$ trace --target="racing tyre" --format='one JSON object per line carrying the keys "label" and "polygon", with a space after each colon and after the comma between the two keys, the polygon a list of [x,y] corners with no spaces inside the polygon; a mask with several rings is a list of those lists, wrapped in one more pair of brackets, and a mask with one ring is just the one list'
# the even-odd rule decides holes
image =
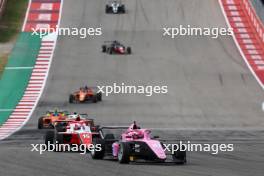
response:
{"label": "racing tyre", "polygon": [[112,55],[113,53],[113,48],[110,48],[109,50],[109,54]]}
{"label": "racing tyre", "polygon": [[57,140],[58,144],[63,144],[63,134],[60,134],[56,133],[55,136],[55,143]]}
{"label": "racing tyre", "polygon": [[131,54],[132,50],[131,52],[131,47],[127,47],[127,54]]}
{"label": "racing tyre", "polygon": [[120,12],[123,13],[125,13],[125,6],[123,4],[120,8]]}
{"label": "racing tyre", "polygon": [[97,96],[93,96],[92,98],[92,102],[95,103],[97,103],[98,99],[97,100]]}
{"label": "racing tyre", "polygon": [[74,95],[71,94],[69,97],[69,103],[74,103]]}
{"label": "racing tyre", "polygon": [[129,159],[130,149],[129,143],[125,142],[121,143],[120,144],[120,148],[118,154],[118,159],[119,163],[124,164],[125,164],[129,163]]}
{"label": "racing tyre", "polygon": [[47,131],[45,137],[44,138],[46,147],[48,144],[48,143],[51,144],[55,143],[54,142],[54,131]]}
{"label": "racing tyre", "polygon": [[[63,144],[63,134],[61,134],[55,133],[54,138],[54,144]],[[58,152],[64,152],[66,151],[62,151],[60,147],[59,150],[54,149],[56,150],[53,151]]]}
{"label": "racing tyre", "polygon": [[97,95],[97,100],[100,101],[102,101],[102,93],[100,92],[101,93],[97,93],[97,94],[96,97]]}
{"label": "racing tyre", "polygon": [[109,6],[107,4],[105,7],[105,12],[106,14],[109,13]]}
{"label": "racing tyre", "polygon": [[103,139],[98,138],[94,138],[93,140],[93,144],[95,147],[96,149],[96,146],[101,145],[101,150],[98,151],[96,150],[95,149],[90,152],[92,158],[95,159],[102,159],[104,158],[105,150],[105,144]]}
{"label": "racing tyre", "polygon": [[38,129],[43,129],[43,117],[40,117],[38,121]]}
{"label": "racing tyre", "polygon": [[105,45],[103,45],[102,48],[102,52],[106,52],[107,49]]}
{"label": "racing tyre", "polygon": [[186,151],[176,151],[172,156],[173,160],[175,163],[176,164],[185,164],[186,162]]}

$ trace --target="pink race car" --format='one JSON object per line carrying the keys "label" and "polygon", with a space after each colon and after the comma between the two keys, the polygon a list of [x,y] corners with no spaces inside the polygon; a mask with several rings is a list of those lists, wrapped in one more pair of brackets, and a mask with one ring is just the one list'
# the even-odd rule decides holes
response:
{"label": "pink race car", "polygon": [[[94,145],[99,144],[103,147],[101,151],[95,151],[91,152],[92,159],[102,159],[107,157],[113,159],[117,160],[121,163],[125,163],[141,161],[141,160],[162,163],[168,162],[178,164],[182,164],[186,163],[186,151],[177,151],[173,153],[167,153],[163,144],[160,140],[157,140],[158,136],[151,137],[151,131],[148,129],[141,129],[137,126],[135,122],[128,127],[102,127],[98,130],[102,138],[97,138],[93,141]],[[115,130],[116,133],[118,131],[126,129],[125,131],[121,132],[121,136],[120,139],[116,139],[113,133],[104,134],[105,131],[111,131]]]}

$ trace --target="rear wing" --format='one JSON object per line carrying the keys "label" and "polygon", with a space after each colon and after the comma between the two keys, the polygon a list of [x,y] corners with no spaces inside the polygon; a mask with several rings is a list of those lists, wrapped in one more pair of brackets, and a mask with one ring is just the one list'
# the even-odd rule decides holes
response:
{"label": "rear wing", "polygon": [[70,122],[74,120],[68,119],[64,120],[57,120],[53,122]]}
{"label": "rear wing", "polygon": [[110,0],[107,2],[111,3],[115,2],[115,1],[119,3],[123,2],[121,1],[123,0]]}
{"label": "rear wing", "polygon": [[[77,122],[75,119],[68,119],[64,120],[57,120],[53,122],[55,123],[59,123],[62,122],[60,123],[64,122],[67,123],[76,121]],[[82,120],[81,118],[81,121],[88,122],[92,122],[92,125],[94,125],[93,122],[94,124],[94,120],[92,119],[84,119]]]}
{"label": "rear wing", "polygon": [[104,43],[110,43],[114,42],[114,40],[112,41],[104,41]]}
{"label": "rear wing", "polygon": [[[67,115],[69,114],[69,111],[65,110],[60,110],[56,112],[59,113],[63,113]],[[54,110],[49,110],[45,112],[47,113],[46,114],[56,113],[55,112]]]}
{"label": "rear wing", "polygon": [[130,127],[128,126],[103,126],[98,129],[127,129]]}
{"label": "rear wing", "polygon": [[[87,88],[91,89],[95,91],[95,90],[99,90],[100,89],[96,86],[87,86]],[[85,86],[81,87],[79,88],[85,88]],[[78,90],[74,91],[76,92],[80,91]]]}

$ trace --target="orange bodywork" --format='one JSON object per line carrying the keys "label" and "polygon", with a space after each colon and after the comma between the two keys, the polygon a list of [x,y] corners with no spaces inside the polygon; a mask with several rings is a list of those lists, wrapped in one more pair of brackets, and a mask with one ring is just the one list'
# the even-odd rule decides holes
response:
{"label": "orange bodywork", "polygon": [[43,122],[43,128],[52,128],[54,126],[54,122],[60,120],[65,120],[67,119],[67,115],[65,115],[61,113],[57,114],[59,115],[48,114],[50,115],[43,116],[42,120]]}
{"label": "orange bodywork", "polygon": [[80,101],[78,102],[83,102],[87,100],[87,98],[94,96],[94,94],[93,90],[89,89],[87,90],[80,90],[76,92],[73,94],[76,100]]}

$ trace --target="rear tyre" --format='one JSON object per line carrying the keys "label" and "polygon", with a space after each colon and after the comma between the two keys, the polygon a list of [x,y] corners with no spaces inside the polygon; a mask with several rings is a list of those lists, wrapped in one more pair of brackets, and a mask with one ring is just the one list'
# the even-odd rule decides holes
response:
{"label": "rear tyre", "polygon": [[[105,150],[105,144],[103,139],[98,138],[94,138],[93,140],[93,144],[95,148],[90,153],[92,158],[95,159],[102,159],[104,158]],[[96,151],[96,146],[100,146],[99,145],[101,146],[101,150],[99,150],[97,149]]]}
{"label": "rear tyre", "polygon": [[175,163],[176,164],[185,164],[186,162],[186,151],[176,151],[172,156],[173,160]]}
{"label": "rear tyre", "polygon": [[110,48],[109,50],[109,54],[112,55],[113,53],[113,48]]}
{"label": "rear tyre", "polygon": [[38,129],[43,129],[43,117],[40,117],[38,121]]}
{"label": "rear tyre", "polygon": [[120,143],[120,148],[118,154],[118,159],[119,163],[123,164],[127,164],[129,163],[129,159],[130,149],[129,143],[123,142],[125,143]]}
{"label": "rear tyre", "polygon": [[102,101],[102,93],[100,92],[101,93],[97,93],[97,97],[98,101]]}
{"label": "rear tyre", "polygon": [[55,136],[55,143],[57,140],[58,144],[63,144],[63,134],[60,134],[56,133]]}
{"label": "rear tyre", "polygon": [[[59,134],[56,132],[54,136],[54,144],[63,144],[63,134]],[[66,152],[60,147],[59,146],[58,150],[53,150],[56,152]]]}
{"label": "rear tyre", "polygon": [[107,4],[105,7],[105,13],[108,14],[109,12],[109,6]]}
{"label": "rear tyre", "polygon": [[123,4],[121,7],[121,13],[125,13],[125,6]]}
{"label": "rear tyre", "polygon": [[106,46],[104,44],[102,47],[102,52],[106,52]]}
{"label": "rear tyre", "polygon": [[44,138],[45,142],[45,145],[48,146],[48,144],[54,144],[54,131],[47,131]]}
{"label": "rear tyre", "polygon": [[132,50],[131,52],[131,47],[127,47],[127,54],[131,54]]}
{"label": "rear tyre", "polygon": [[74,101],[74,95],[71,94],[69,97],[69,103],[73,103]]}
{"label": "rear tyre", "polygon": [[97,103],[98,99],[97,101],[97,96],[96,95],[92,97],[92,101],[93,103]]}

